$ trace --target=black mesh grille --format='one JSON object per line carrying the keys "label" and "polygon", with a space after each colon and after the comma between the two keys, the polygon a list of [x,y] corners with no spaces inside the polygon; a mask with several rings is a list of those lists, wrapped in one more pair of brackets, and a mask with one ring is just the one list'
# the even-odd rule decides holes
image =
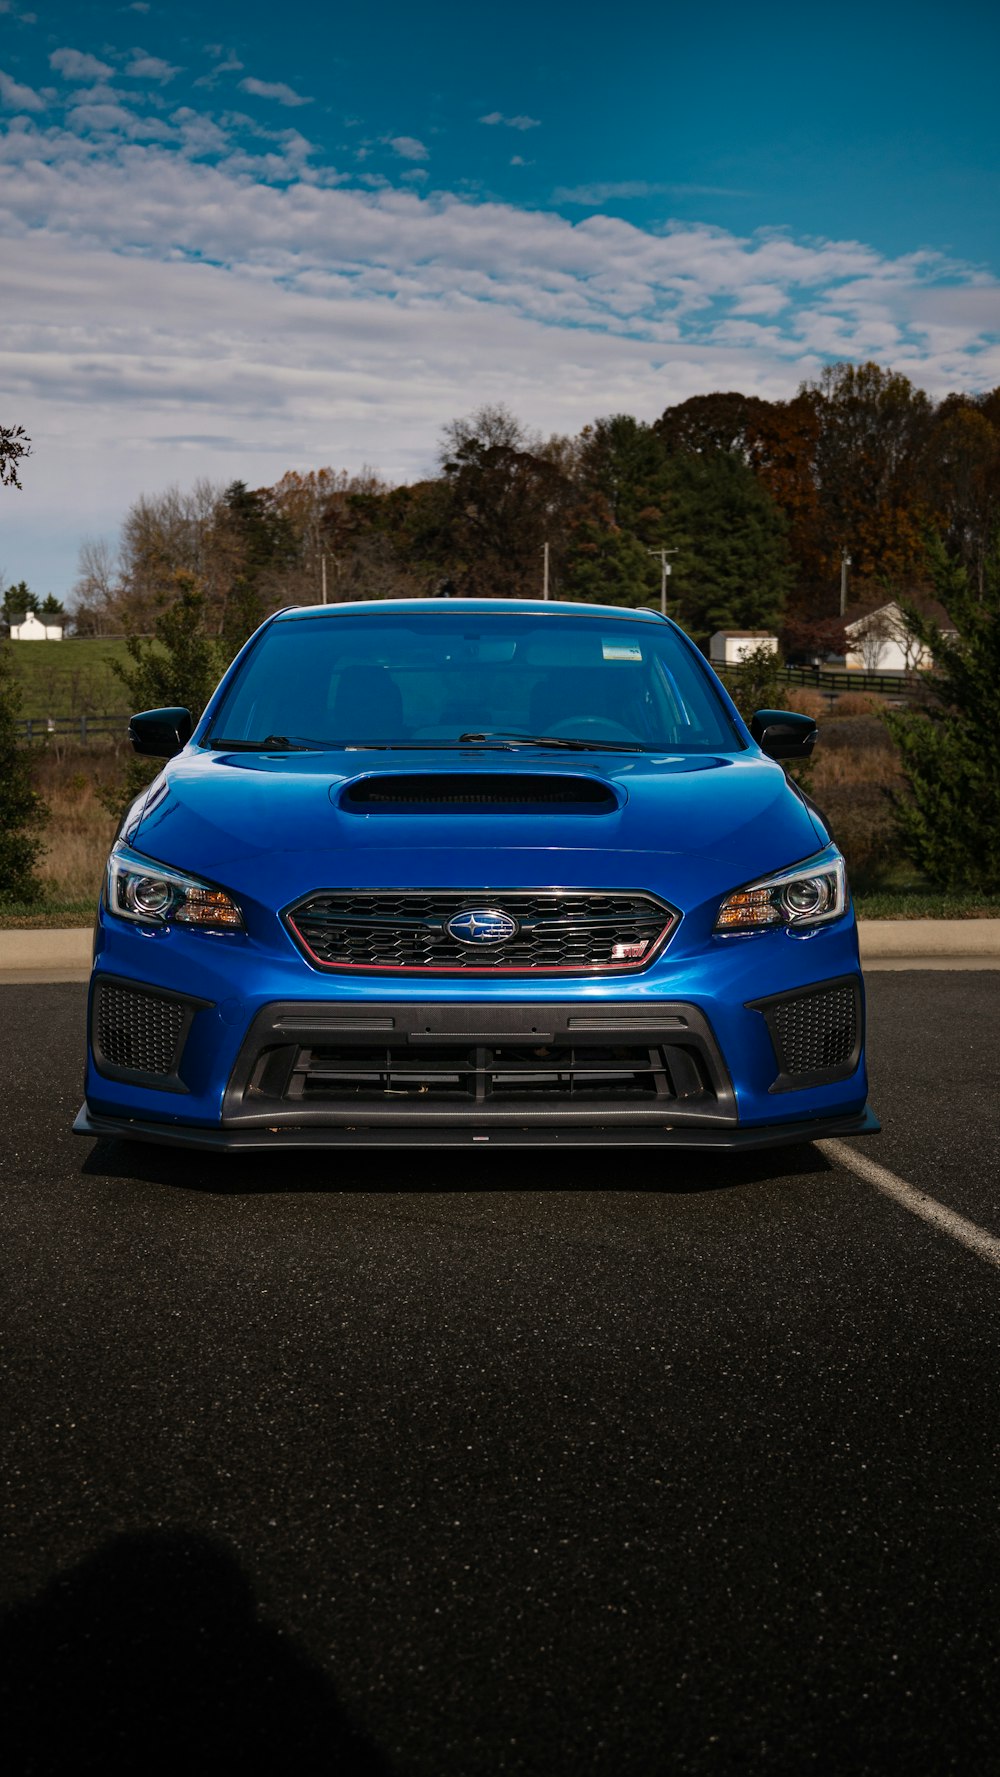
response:
{"label": "black mesh grille", "polygon": [[183,1001],[101,983],[96,990],[95,1035],[101,1058],[113,1067],[162,1075],[172,1075],[176,1069],[177,1054],[187,1009]]}
{"label": "black mesh grille", "polygon": [[857,994],[853,984],[846,983],[814,993],[777,1001],[772,1005],[770,1014],[778,1041],[784,1072],[790,1075],[819,1072],[844,1066],[854,1054],[857,1039],[858,1021]]}
{"label": "black mesh grille", "polygon": [[[291,931],[311,961],[324,968],[479,973],[600,972],[606,974],[626,973],[649,965],[678,916],[657,898],[646,894],[545,891],[481,891],[413,892],[316,892],[286,915]],[[482,945],[461,943],[447,931],[448,922],[466,910],[497,910],[508,915],[517,928],[507,941]]]}

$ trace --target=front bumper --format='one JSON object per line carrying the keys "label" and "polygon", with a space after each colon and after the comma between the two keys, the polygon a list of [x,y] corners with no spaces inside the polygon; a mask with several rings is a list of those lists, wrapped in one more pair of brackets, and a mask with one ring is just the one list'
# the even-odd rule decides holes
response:
{"label": "front bumper", "polygon": [[[863,1045],[864,1003],[854,922],[850,916],[804,940],[781,932],[669,948],[654,966],[630,979],[479,982],[457,980],[393,982],[388,1000],[385,980],[319,976],[298,956],[188,930],[153,936],[101,914],[98,927],[85,1094],[76,1132],[222,1150],[364,1146],[530,1146],[649,1145],[729,1151],[873,1132],[879,1127],[868,1107]],[[113,1020],[102,1032],[97,1010],[132,992],[162,999],[155,1036],[159,1080],[134,1067]],[[813,995],[817,1005],[854,1006],[855,1038],[822,1067],[804,1065],[798,1044]],[[797,1016],[782,1023],[775,1010],[791,1003]]]}

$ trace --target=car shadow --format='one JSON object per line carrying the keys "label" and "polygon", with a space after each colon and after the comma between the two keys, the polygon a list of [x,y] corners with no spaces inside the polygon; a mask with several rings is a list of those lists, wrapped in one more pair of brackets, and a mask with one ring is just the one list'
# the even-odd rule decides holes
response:
{"label": "car shadow", "polygon": [[383,1148],[280,1151],[273,1154],[210,1153],[169,1148],[115,1138],[99,1138],[80,1168],[85,1177],[124,1179],[211,1195],[289,1195],[303,1193],[392,1195],[465,1193],[475,1190],[509,1193],[554,1192],[589,1194],[595,1191],[683,1195],[734,1190],[787,1178],[830,1173],[832,1163],[811,1143],[740,1153],[715,1153],[685,1149],[600,1147],[569,1149],[469,1149]]}
{"label": "car shadow", "polygon": [[0,1624],[0,1695],[3,1699],[5,1763],[11,1773],[242,1771],[255,1769],[343,1773],[345,1777],[389,1777],[390,1766],[349,1721],[326,1674],[278,1627],[261,1618],[251,1585],[227,1545],[205,1535],[178,1530],[120,1534],[51,1580],[34,1596],[11,1607]]}

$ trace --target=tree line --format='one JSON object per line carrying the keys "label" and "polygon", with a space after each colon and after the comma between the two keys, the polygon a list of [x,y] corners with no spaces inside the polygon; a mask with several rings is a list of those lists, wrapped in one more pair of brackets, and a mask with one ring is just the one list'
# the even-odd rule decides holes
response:
{"label": "tree line", "polygon": [[271,609],[293,603],[428,595],[541,596],[545,555],[552,597],[655,606],[660,596],[662,550],[670,551],[669,610],[699,642],[724,628],[777,628],[788,651],[839,651],[842,558],[849,555],[851,605],[929,594],[937,582],[941,552],[960,568],[974,596],[986,597],[1000,530],[1000,388],[983,395],[953,394],[936,403],[902,374],[874,365],[841,363],[782,402],[731,392],[691,397],[648,423],[622,413],[598,419],[574,437],[535,435],[503,406],[485,406],[445,427],[434,476],[392,487],[371,470],[289,472],[271,487],[196,485],[137,500],[126,514],[118,544],[85,544],[74,594],[77,630],[86,634],[152,631],[157,613],[176,596],[179,575],[200,588],[209,630],[231,651]]}

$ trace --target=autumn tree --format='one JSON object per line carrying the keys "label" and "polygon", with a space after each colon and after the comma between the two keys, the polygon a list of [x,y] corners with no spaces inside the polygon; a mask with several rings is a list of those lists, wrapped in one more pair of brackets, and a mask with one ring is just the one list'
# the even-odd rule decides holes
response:
{"label": "autumn tree", "polygon": [[859,366],[842,362],[825,368],[817,382],[804,384],[799,394],[812,404],[816,415],[815,472],[832,589],[841,550],[851,554],[855,580],[868,581],[892,596],[910,592],[926,578],[925,534],[929,515],[925,491],[924,466],[933,412],[931,399],[902,375],[869,362]]}
{"label": "autumn tree", "polygon": [[926,471],[929,501],[939,519],[944,544],[965,570],[968,584],[978,598],[985,597],[989,557],[1000,523],[1000,388],[985,396],[950,395],[940,404],[935,414],[928,444]]}

